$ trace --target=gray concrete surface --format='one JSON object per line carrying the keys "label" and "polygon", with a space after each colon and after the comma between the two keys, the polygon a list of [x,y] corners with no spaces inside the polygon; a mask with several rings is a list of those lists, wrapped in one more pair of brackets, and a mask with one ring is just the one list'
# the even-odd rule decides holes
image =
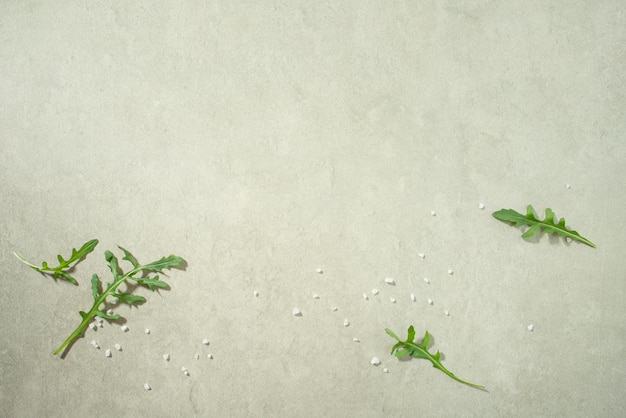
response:
{"label": "gray concrete surface", "polygon": [[[7,2],[0,3],[0,221],[2,236],[0,243],[0,416],[7,417],[213,416],[222,417],[471,416],[617,417],[625,415],[625,236],[622,226],[626,176],[625,107],[626,18],[623,1],[438,1],[249,2],[107,1]],[[110,323],[78,340],[62,359],[51,353],[79,323],[78,311],[90,308],[90,275],[109,276],[102,253],[119,243],[145,262],[173,253],[186,258],[188,269],[169,273],[170,291],[142,292],[149,300],[138,308],[120,307],[130,331]],[[520,230],[491,218],[491,212],[504,207],[522,211],[531,202],[540,214],[549,206],[572,227],[597,244],[597,249],[544,235],[525,243]],[[486,392],[457,383],[422,360],[400,361],[388,354],[393,342],[383,331],[387,326],[403,336],[411,323],[420,335],[428,329],[448,368],[462,378],[486,385]],[[51,260],[92,238],[101,239],[96,251],[76,267],[79,287],[40,276],[13,257],[14,250],[33,261]],[[124,349],[107,359],[103,351],[117,343]],[[384,277],[395,277],[396,286],[384,284]],[[381,294],[362,299],[375,286]],[[380,367],[369,365],[373,356],[381,358]],[[89,345],[95,337],[102,349]]]}

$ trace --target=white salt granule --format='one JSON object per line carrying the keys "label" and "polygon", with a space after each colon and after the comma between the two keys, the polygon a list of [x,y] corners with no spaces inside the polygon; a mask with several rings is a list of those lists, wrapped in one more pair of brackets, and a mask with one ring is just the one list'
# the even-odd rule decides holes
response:
{"label": "white salt granule", "polygon": [[323,270],[321,268],[317,268],[316,271],[318,274],[323,274]]}
{"label": "white salt granule", "polygon": [[144,388],[146,391],[150,391],[151,390],[151,386],[147,383],[144,384]]}
{"label": "white salt granule", "polygon": [[389,373],[389,369],[388,368],[384,368],[383,371],[385,373]]}
{"label": "white salt granule", "polygon": [[423,259],[425,258],[425,254],[423,253],[419,253],[417,254],[418,256],[419,257]]}
{"label": "white salt granule", "polygon": [[566,189],[570,189],[571,188],[570,184],[567,184],[565,185]]}
{"label": "white salt granule", "polygon": [[415,294],[412,293],[410,296],[411,300],[414,302],[416,301],[416,297]]}
{"label": "white salt granule", "polygon": [[363,293],[363,298],[364,300],[368,300],[369,298],[369,296],[365,293]]}
{"label": "white salt granule", "polygon": [[259,293],[256,289],[254,292],[254,296],[257,297],[259,296]]}
{"label": "white salt granule", "polygon": [[396,299],[392,297],[390,297],[390,302],[392,303],[396,303]]}
{"label": "white salt granule", "polygon": [[375,357],[373,357],[370,362],[372,365],[376,366],[380,364],[381,364],[381,362],[379,358]]}
{"label": "white salt granule", "polygon": [[354,339],[353,337],[353,342],[358,342],[356,343],[360,342],[360,339],[359,339],[355,337]]}
{"label": "white salt granule", "polygon": [[111,309],[109,309],[106,311],[107,315],[113,315],[114,313],[115,312]]}
{"label": "white salt granule", "polygon": [[535,325],[531,324],[527,326],[527,328],[529,331],[533,331],[534,327],[534,326]]}
{"label": "white salt granule", "polygon": [[350,325],[350,323],[348,319],[344,319],[343,324],[346,327]]}
{"label": "white salt granule", "polygon": [[170,354],[168,353],[164,354],[162,355],[164,356],[162,356],[165,361],[169,361],[170,359]]}
{"label": "white salt granule", "polygon": [[89,326],[90,329],[95,330],[96,330],[96,324],[94,323],[90,323]]}
{"label": "white salt granule", "polygon": [[194,356],[194,357],[197,361],[200,357],[200,356],[197,352]]}
{"label": "white salt granule", "polygon": [[145,329],[145,334],[150,334],[150,329],[146,328]]}
{"label": "white salt granule", "polygon": [[99,349],[100,347],[96,340],[92,340],[91,343],[91,344],[94,348]]}
{"label": "white salt granule", "polygon": [[107,357],[111,357],[112,355],[112,353],[110,349],[107,349],[105,352],[105,356]]}
{"label": "white salt granule", "polygon": [[206,338],[202,340],[202,344],[208,346],[209,344],[209,340]]}
{"label": "white salt granule", "polygon": [[450,315],[448,310],[444,310],[444,315],[449,316]]}
{"label": "white salt granule", "polygon": [[295,316],[300,316],[302,315],[301,311],[297,308],[293,308],[292,313]]}
{"label": "white salt granule", "polygon": [[371,291],[371,292],[373,295],[377,295],[379,292],[380,291],[376,288],[373,288]]}
{"label": "white salt granule", "polygon": [[434,211],[432,211],[430,212],[431,216],[436,216],[436,212]]}
{"label": "white salt granule", "polygon": [[430,284],[430,280],[428,278],[424,278],[424,282]]}
{"label": "white salt granule", "polygon": [[129,329],[126,325],[122,325],[120,329],[121,329],[122,332],[125,332],[129,330]]}
{"label": "white salt granule", "polygon": [[182,371],[184,375],[189,376],[189,373],[188,368],[187,370],[184,366],[181,368],[181,372]]}
{"label": "white salt granule", "polygon": [[485,209],[485,205],[483,203],[479,203],[478,207],[480,210],[484,210]]}
{"label": "white salt granule", "polygon": [[121,345],[118,343],[117,342],[114,346],[117,351],[121,351],[122,349]]}
{"label": "white salt granule", "polygon": [[318,299],[320,298],[319,294],[315,293],[314,292],[312,296],[314,299]]}
{"label": "white salt granule", "polygon": [[393,278],[389,277],[388,277],[384,279],[385,283],[392,285],[395,285],[395,280]]}
{"label": "white salt granule", "polygon": [[213,359],[213,355],[209,353],[208,355],[207,353],[207,358],[209,359]]}
{"label": "white salt granule", "polygon": [[428,302],[429,305],[433,305],[433,303],[434,303],[432,299],[428,298],[427,302]]}
{"label": "white salt granule", "polygon": [[452,269],[449,268],[448,270],[448,274],[451,275],[454,273]]}
{"label": "white salt granule", "polygon": [[331,309],[332,311],[336,311],[339,309],[335,306],[332,306]]}

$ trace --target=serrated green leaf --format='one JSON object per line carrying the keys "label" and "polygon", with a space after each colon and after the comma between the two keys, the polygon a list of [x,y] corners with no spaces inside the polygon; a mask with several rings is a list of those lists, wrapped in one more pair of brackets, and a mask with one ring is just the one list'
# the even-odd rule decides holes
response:
{"label": "serrated green leaf", "polygon": [[121,301],[129,304],[136,303],[142,303],[146,301],[146,299],[142,296],[130,294],[122,293],[115,293],[111,295],[117,298]]}
{"label": "serrated green leaf", "polygon": [[73,247],[71,255],[66,261],[60,253],[57,257],[59,265],[55,267],[50,267],[47,261],[43,261],[40,267],[32,264],[24,259],[18,254],[14,252],[14,255],[24,263],[35,270],[44,274],[52,275],[54,279],[61,277],[70,282],[76,285],[78,284],[76,280],[68,271],[72,268],[71,264],[79,261],[86,257],[98,244],[97,238],[92,240],[88,241],[78,250]]}
{"label": "serrated green leaf", "polygon": [[516,226],[531,226],[522,236],[524,238],[532,237],[535,233],[541,229],[547,233],[554,233],[562,237],[568,237],[595,248],[595,244],[583,237],[576,231],[566,228],[565,223],[565,219],[561,218],[558,222],[555,222],[555,214],[549,207],[545,211],[545,219],[541,220],[537,219],[534,214],[534,209],[531,205],[527,205],[526,216],[512,209],[502,209],[493,213],[492,216],[499,220],[512,223]]}
{"label": "serrated green leaf", "polygon": [[124,257],[122,259],[129,261],[133,266],[133,268],[135,268],[139,267],[139,264],[135,257],[127,250],[124,248],[118,245],[118,249],[119,248],[123,251],[124,255]]}
{"label": "serrated green leaf", "polygon": [[154,291],[155,287],[162,288],[167,288],[168,284],[166,282],[159,280],[158,276],[151,278],[150,277],[137,279],[132,278],[138,283],[147,287],[152,291]]}
{"label": "serrated green leaf", "polygon": [[391,336],[393,338],[399,341],[401,341],[399,337],[391,330],[387,328],[385,330],[387,334]]}
{"label": "serrated green leaf", "polygon": [[413,357],[418,358],[426,359],[430,361],[434,367],[440,370],[453,379],[464,384],[480,389],[484,389],[484,386],[466,381],[458,377],[444,367],[440,360],[440,352],[438,351],[434,354],[428,352],[427,347],[429,340],[429,333],[426,331],[421,343],[417,344],[414,340],[415,332],[414,327],[411,325],[408,330],[408,335],[407,340],[403,342],[389,329],[385,329],[388,335],[399,341],[392,350],[392,355],[395,351],[397,357],[403,357],[409,354]]}
{"label": "serrated green leaf", "polygon": [[116,320],[122,317],[120,316],[122,315],[116,314],[110,315],[102,311],[98,310],[94,312],[94,315],[105,319]]}
{"label": "serrated green leaf", "polygon": [[105,258],[108,264],[109,268],[112,273],[114,277],[114,280],[117,281],[120,276],[120,272],[119,263],[117,258],[113,253],[106,249],[105,254]]}
{"label": "serrated green leaf", "polygon": [[180,257],[173,255],[167,257],[163,257],[158,260],[143,266],[141,266],[138,268],[144,271],[148,271],[162,273],[162,270],[178,266],[182,264],[184,260]]}

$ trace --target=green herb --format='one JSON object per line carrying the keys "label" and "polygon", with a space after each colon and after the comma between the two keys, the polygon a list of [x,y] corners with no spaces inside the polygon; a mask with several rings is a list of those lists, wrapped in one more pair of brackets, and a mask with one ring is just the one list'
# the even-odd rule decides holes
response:
{"label": "green herb", "polygon": [[163,269],[167,269],[181,265],[185,261],[180,257],[171,255],[142,266],[129,251],[118,246],[124,254],[123,260],[129,261],[133,268],[124,274],[115,255],[109,251],[105,251],[105,258],[113,277],[113,281],[106,284],[103,290],[100,279],[95,273],[92,277],[91,284],[94,303],[88,312],[81,311],[79,312],[82,319],[81,323],[59,347],[54,351],[55,355],[62,351],[65,347],[78,337],[87,326],[90,320],[97,316],[105,319],[116,320],[120,318],[119,314],[110,315],[99,308],[106,302],[106,298],[110,296],[129,304],[146,302],[145,297],[117,291],[118,287],[127,280],[133,281],[154,291],[156,287],[161,288],[168,287],[167,283],[159,279],[158,275],[151,277],[144,275],[151,273],[163,273]]}
{"label": "green herb", "polygon": [[556,224],[553,210],[548,207],[545,211],[546,218],[542,221],[536,218],[534,214],[534,209],[532,205],[528,205],[527,212],[525,216],[511,209],[502,209],[491,214],[498,220],[514,223],[516,226],[527,225],[531,227],[523,233],[522,238],[532,237],[539,229],[543,229],[547,233],[555,233],[560,236],[570,238],[584,243],[595,248],[595,246],[591,241],[581,236],[578,232],[566,228],[565,223],[565,219],[561,218]]}
{"label": "green herb", "polygon": [[72,263],[82,260],[88,254],[94,250],[98,243],[98,239],[94,239],[87,242],[78,250],[73,247],[71,257],[66,261],[60,254],[57,257],[59,264],[57,267],[50,267],[46,261],[43,261],[41,267],[35,265],[27,261],[17,253],[13,254],[24,263],[35,270],[43,274],[52,274],[54,279],[61,277],[66,280],[78,286],[77,280],[68,273],[73,269]]}
{"label": "green herb", "polygon": [[385,329],[387,334],[398,341],[392,348],[391,354],[395,354],[397,358],[408,356],[430,360],[429,361],[434,365],[432,366],[440,370],[453,379],[457,381],[479,389],[485,389],[484,386],[466,381],[458,377],[444,367],[440,360],[440,352],[438,351],[434,354],[428,352],[429,335],[428,331],[426,331],[421,343],[414,342],[415,334],[414,327],[411,325],[408,329],[408,336],[406,341],[402,341],[396,334],[389,329]]}

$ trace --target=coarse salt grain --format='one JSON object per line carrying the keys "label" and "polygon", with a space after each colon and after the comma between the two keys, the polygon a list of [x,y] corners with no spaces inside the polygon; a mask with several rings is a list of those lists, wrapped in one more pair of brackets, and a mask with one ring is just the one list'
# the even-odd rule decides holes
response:
{"label": "coarse salt grain", "polygon": [[189,372],[188,369],[187,369],[184,367],[182,367],[181,370],[182,371],[184,375],[189,376]]}
{"label": "coarse salt grain", "polygon": [[565,187],[566,185],[566,189],[570,189],[571,188],[570,184],[566,184]]}
{"label": "coarse salt grain", "polygon": [[200,356],[197,352],[194,356],[194,357],[197,361],[200,357]]}
{"label": "coarse salt grain", "polygon": [[91,343],[91,344],[94,348],[98,349],[100,348],[99,345],[96,340],[92,340]]}
{"label": "coarse salt grain", "polygon": [[348,319],[344,319],[343,324],[346,327],[350,325],[350,323]]}
{"label": "coarse salt grain", "polygon": [[380,364],[381,364],[381,362],[379,358],[375,357],[373,357],[370,362],[372,365],[376,366]]}
{"label": "coarse salt grain", "polygon": [[323,274],[323,270],[321,268],[317,268],[316,271],[318,274]]}
{"label": "coarse salt grain", "polygon": [[395,280],[393,278],[389,277],[388,277],[384,279],[385,283],[392,285],[395,285]]}
{"label": "coarse salt grain", "polygon": [[336,311],[339,309],[335,306],[332,306],[331,309],[332,311]]}
{"label": "coarse salt grain", "polygon": [[392,297],[390,297],[390,302],[392,303],[396,303],[396,299]]}
{"label": "coarse salt grain", "polygon": [[410,296],[411,300],[414,302],[415,302],[417,298],[416,298],[415,294],[412,293]]}
{"label": "coarse salt grain", "polygon": [[427,302],[428,302],[429,305],[433,305],[433,303],[434,303],[432,299],[428,298]]}
{"label": "coarse salt grain", "polygon": [[163,354],[162,358],[166,361],[169,361],[170,359],[170,354],[168,353],[164,354]]}
{"label": "coarse salt grain", "polygon": [[450,315],[448,310],[444,310],[444,315],[449,316]]}
{"label": "coarse salt grain", "polygon": [[112,353],[110,349],[107,349],[105,352],[105,356],[108,357],[112,357]]}
{"label": "coarse salt grain", "polygon": [[360,339],[356,338],[353,338],[353,342],[358,342],[356,343],[360,342]]}
{"label": "coarse salt grain", "polygon": [[150,334],[150,329],[146,328],[145,329],[145,334]]}
{"label": "coarse salt grain", "polygon": [[255,290],[254,292],[254,296],[257,297],[259,296],[259,292]]}
{"label": "coarse salt grain", "polygon": [[144,384],[144,388],[146,391],[150,391],[151,390],[151,386],[147,383]]}
{"label": "coarse salt grain", "polygon": [[312,296],[314,299],[318,299],[320,298],[319,294],[315,293],[314,292]]}
{"label": "coarse salt grain", "polygon": [[373,295],[377,295],[379,292],[380,291],[376,288],[373,288],[371,291],[371,292]]}
{"label": "coarse salt grain", "polygon": [[384,368],[383,371],[385,373],[389,373],[389,369],[388,368]]}
{"label": "coarse salt grain", "polygon": [[486,207],[485,206],[483,203],[479,203],[478,208],[482,210]]}
{"label": "coarse salt grain", "polygon": [[363,298],[364,300],[368,300],[369,298],[369,296],[365,293],[363,293]]}
{"label": "coarse salt grain", "polygon": [[451,275],[455,272],[451,269],[448,269],[448,274]]}
{"label": "coarse salt grain", "polygon": [[121,345],[118,343],[117,342],[114,346],[117,351],[121,351],[122,349]]}
{"label": "coarse salt grain", "polygon": [[106,311],[107,315],[112,316],[114,313],[115,312],[111,309],[109,309]]}
{"label": "coarse salt grain", "polygon": [[431,216],[436,216],[436,212],[434,211],[432,211],[430,212]]}
{"label": "coarse salt grain", "polygon": [[424,278],[424,282],[430,284],[430,280],[428,278]]}
{"label": "coarse salt grain", "polygon": [[95,330],[96,330],[96,326],[95,323],[90,323],[89,326],[90,329]]}
{"label": "coarse salt grain", "polygon": [[531,324],[527,326],[527,328],[529,331],[533,331],[534,327],[534,326],[535,325]]}
{"label": "coarse salt grain", "polygon": [[126,325],[122,325],[120,328],[122,332],[125,332],[129,330],[129,329]]}
{"label": "coarse salt grain", "polygon": [[213,355],[209,353],[208,355],[207,353],[207,358],[209,359],[213,359]]}
{"label": "coarse salt grain", "polygon": [[295,316],[301,316],[302,314],[300,310],[298,309],[300,308],[293,308],[292,313]]}
{"label": "coarse salt grain", "polygon": [[423,258],[421,259],[425,258],[425,254],[423,253],[418,253],[418,257]]}

